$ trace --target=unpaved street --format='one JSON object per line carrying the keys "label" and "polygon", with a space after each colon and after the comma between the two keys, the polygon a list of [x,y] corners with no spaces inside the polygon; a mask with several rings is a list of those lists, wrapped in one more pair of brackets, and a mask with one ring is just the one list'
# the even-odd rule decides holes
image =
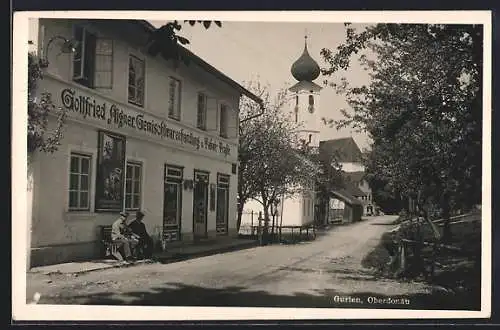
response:
{"label": "unpaved street", "polygon": [[313,241],[294,245],[276,245],[259,247],[168,264],[155,263],[90,272],[76,276],[58,275],[28,274],[28,298],[33,297],[34,292],[41,292],[41,303],[88,304],[110,304],[212,306],[340,307],[381,308],[444,308],[450,297],[431,292],[431,288],[421,283],[402,283],[377,277],[374,271],[361,266],[361,259],[369,253],[378,242],[382,233],[392,227],[385,224],[396,218],[386,216],[371,218],[362,222],[333,228]]}

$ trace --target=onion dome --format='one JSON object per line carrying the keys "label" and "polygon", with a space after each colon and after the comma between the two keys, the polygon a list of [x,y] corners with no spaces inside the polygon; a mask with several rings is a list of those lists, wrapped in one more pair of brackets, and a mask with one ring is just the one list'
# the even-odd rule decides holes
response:
{"label": "onion dome", "polygon": [[316,61],[309,55],[307,47],[307,35],[305,38],[305,43],[304,50],[302,54],[293,64],[291,68],[291,72],[294,78],[298,81],[307,81],[311,82],[319,76],[320,72],[320,68]]}

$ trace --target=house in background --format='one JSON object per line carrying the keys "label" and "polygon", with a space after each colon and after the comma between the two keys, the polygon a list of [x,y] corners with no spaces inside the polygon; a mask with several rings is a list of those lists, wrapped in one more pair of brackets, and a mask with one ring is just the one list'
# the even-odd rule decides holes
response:
{"label": "house in background", "polygon": [[[336,192],[332,197],[333,200],[330,203],[329,222],[338,222],[342,206],[347,205],[351,208],[359,208],[360,204],[362,208],[361,216],[366,216],[373,215],[375,211],[375,205],[373,204],[371,187],[365,178],[365,169],[363,163],[363,154],[352,137],[335,139],[320,141],[319,152],[326,158],[330,158],[335,157],[341,166],[343,183],[343,187],[332,187],[332,191]],[[343,217],[343,222],[361,220],[355,213],[351,219]],[[353,197],[357,202],[353,203]]]}
{"label": "house in background", "polygon": [[[52,154],[37,152],[32,157],[31,167],[33,184],[28,194],[29,252],[33,266],[100,257],[99,226],[112,224],[123,209],[133,214],[139,209],[145,213],[144,223],[158,246],[210,239],[218,240],[237,235],[236,222],[239,102],[243,95],[259,103],[261,99],[184,47],[178,49],[190,63],[179,62],[149,53],[148,40],[155,29],[149,22],[140,20],[76,19],[42,18],[30,21],[32,47],[48,64],[44,69],[44,79],[39,82],[37,93],[49,92],[55,105],[67,110],[67,116],[63,138],[57,151]],[[56,117],[49,117],[49,129],[56,124]],[[73,52],[69,51],[68,41],[75,41]]]}

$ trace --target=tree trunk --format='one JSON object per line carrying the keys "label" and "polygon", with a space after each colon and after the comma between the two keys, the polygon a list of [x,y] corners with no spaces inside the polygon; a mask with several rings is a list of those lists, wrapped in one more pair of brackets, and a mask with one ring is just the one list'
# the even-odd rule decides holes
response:
{"label": "tree trunk", "polygon": [[271,234],[271,238],[274,239],[275,229],[275,215],[272,215],[272,221]]}
{"label": "tree trunk", "polygon": [[268,244],[269,242],[269,217],[268,202],[267,200],[263,198],[263,202],[264,220],[264,244]]}
{"label": "tree trunk", "polygon": [[237,207],[237,232],[239,233],[240,228],[242,219],[243,207],[244,209],[244,203],[238,202]]}

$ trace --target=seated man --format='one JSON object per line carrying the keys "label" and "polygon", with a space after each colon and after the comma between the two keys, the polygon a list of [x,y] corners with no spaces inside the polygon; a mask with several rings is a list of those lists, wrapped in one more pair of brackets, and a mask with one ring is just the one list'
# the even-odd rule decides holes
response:
{"label": "seated man", "polygon": [[144,217],[144,213],[140,211],[136,211],[136,219],[129,224],[129,228],[131,229],[133,233],[139,237],[138,247],[142,249],[144,259],[145,258],[151,258],[153,250],[153,242],[152,238],[148,234],[145,225],[142,221]]}
{"label": "seated man", "polygon": [[[132,251],[137,244],[137,242],[129,236],[129,230],[127,226],[127,219],[130,213],[126,212],[121,212],[119,218],[112,225],[111,238],[113,242],[118,242],[120,245],[120,249],[122,249],[124,254],[125,260],[133,260]],[[115,256],[120,260],[122,259],[121,256]]]}

